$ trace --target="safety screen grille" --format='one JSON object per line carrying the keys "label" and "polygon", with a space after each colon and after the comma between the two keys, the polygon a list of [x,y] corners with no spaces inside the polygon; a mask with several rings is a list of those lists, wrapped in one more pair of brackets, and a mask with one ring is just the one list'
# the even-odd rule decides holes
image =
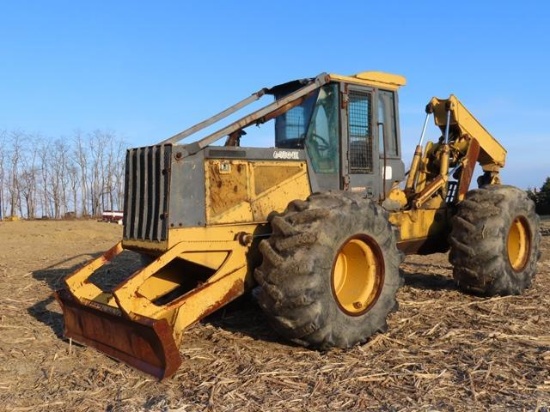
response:
{"label": "safety screen grille", "polygon": [[373,173],[373,142],[371,130],[372,104],[372,97],[371,93],[351,90],[349,92],[348,117],[349,156],[350,173]]}
{"label": "safety screen grille", "polygon": [[124,238],[154,241],[162,241],[167,239],[168,196],[169,192],[171,145],[159,145],[128,150],[126,158],[124,223]]}

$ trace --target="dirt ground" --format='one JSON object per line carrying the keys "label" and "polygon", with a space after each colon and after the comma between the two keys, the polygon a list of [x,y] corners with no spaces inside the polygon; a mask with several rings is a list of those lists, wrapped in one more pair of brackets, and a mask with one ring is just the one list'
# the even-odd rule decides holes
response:
{"label": "dirt ground", "polygon": [[281,340],[269,329],[261,312],[251,298],[246,298],[220,311],[187,331],[180,350],[184,363],[174,377],[161,383],[89,348],[70,343],[62,337],[62,319],[60,310],[51,293],[59,287],[61,279],[85,261],[112,246],[121,236],[121,226],[91,221],[0,222],[0,411],[344,411],[462,411],[479,410],[550,411],[550,236],[542,236],[543,250],[534,284],[523,296],[482,298],[462,294],[455,288],[446,254],[408,258],[402,266],[407,281],[398,294],[400,310],[390,316],[388,333],[378,335],[365,344],[347,351],[338,350],[322,353],[289,344]]}

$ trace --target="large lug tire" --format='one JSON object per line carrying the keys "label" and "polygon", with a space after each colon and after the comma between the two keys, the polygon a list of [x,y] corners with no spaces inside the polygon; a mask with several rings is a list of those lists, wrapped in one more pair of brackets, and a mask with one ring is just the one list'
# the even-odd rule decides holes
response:
{"label": "large lug tire", "polygon": [[468,192],[463,200],[458,206],[458,210],[452,221],[452,230],[450,236],[451,249],[449,259],[453,267],[453,275],[459,287],[468,292],[484,296],[505,295],[518,295],[531,285],[539,255],[540,234],[539,229],[539,218],[535,211],[535,206],[524,191],[511,186],[491,185]]}
{"label": "large lug tire", "polygon": [[256,295],[259,303],[275,330],[284,337],[299,344],[324,349],[332,347],[346,348],[365,341],[372,335],[387,328],[386,318],[397,306],[395,296],[403,281],[399,271],[402,255],[397,249],[395,235],[384,210],[374,202],[349,193],[325,193],[312,195],[305,201],[292,201],[282,215],[272,216],[271,223],[273,232],[270,238],[262,241],[259,246],[264,262],[255,270],[255,277],[259,285]]}

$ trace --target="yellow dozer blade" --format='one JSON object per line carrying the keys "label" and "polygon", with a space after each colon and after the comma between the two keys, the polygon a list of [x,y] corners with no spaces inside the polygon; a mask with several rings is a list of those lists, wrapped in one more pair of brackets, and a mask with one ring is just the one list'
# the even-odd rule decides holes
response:
{"label": "yellow dozer blade", "polygon": [[181,358],[170,326],[165,319],[157,320],[145,317],[136,316],[132,319],[124,317],[120,314],[112,313],[104,307],[96,305],[91,301],[87,304],[81,304],[66,290],[61,290],[56,293],[56,297],[62,308],[65,322],[64,331],[64,336],[80,343],[93,347],[109,356],[125,363],[137,369],[161,379],[172,376],[181,364]]}
{"label": "yellow dozer blade", "polygon": [[[89,279],[99,268],[109,263],[125,249],[120,242],[102,256],[88,263],[65,279],[65,288],[57,291],[55,295],[63,310],[65,336],[78,342],[92,347],[112,357],[161,380],[174,374],[182,362],[178,349],[184,329],[244,293],[246,272],[245,248],[237,241],[220,241],[216,242],[180,242],[148,265],[138,270],[111,290],[102,290]],[[207,253],[224,253],[228,255],[219,268],[208,277],[190,288],[183,264],[186,254]]]}

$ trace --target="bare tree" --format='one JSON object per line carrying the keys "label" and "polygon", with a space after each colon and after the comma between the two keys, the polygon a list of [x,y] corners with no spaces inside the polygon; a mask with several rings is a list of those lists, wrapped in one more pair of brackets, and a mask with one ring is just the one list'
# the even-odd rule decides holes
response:
{"label": "bare tree", "polygon": [[53,143],[53,149],[51,153],[51,159],[52,161],[50,166],[51,172],[49,181],[49,185],[52,197],[53,207],[53,214],[55,218],[59,218],[63,216],[66,211],[67,205],[67,191],[68,181],[67,164],[69,156],[69,148],[63,140],[59,139]]}
{"label": "bare tree", "polygon": [[114,189],[116,193],[116,197],[115,197],[118,210],[122,210],[124,206],[124,195],[125,173],[126,142],[123,140],[117,140],[117,146],[115,149],[115,158],[113,163],[114,165],[112,172],[112,174]]}
{"label": "bare tree", "polygon": [[21,163],[21,159],[24,150],[23,146],[25,138],[24,134],[19,131],[10,132],[9,141],[10,146],[8,150],[8,164],[7,191],[9,198],[9,216],[16,216],[18,211],[21,212],[20,191],[19,175]]}
{"label": "bare tree", "polygon": [[109,139],[109,145],[105,154],[104,179],[104,199],[107,195],[107,200],[106,207],[110,210],[116,210],[121,209],[123,205],[124,165],[125,152],[124,148],[125,144],[123,140],[117,139],[113,132],[108,132],[104,135]]}
{"label": "bare tree", "polygon": [[107,172],[106,174],[108,155],[108,149],[113,136],[108,132],[104,132],[100,130],[95,130],[89,137],[89,142],[91,166],[90,181],[89,180],[92,216],[99,216],[102,204],[103,196],[107,193],[106,182]]}
{"label": "bare tree", "polygon": [[36,170],[32,169],[27,169],[20,173],[19,180],[20,192],[23,202],[21,206],[23,210],[22,214],[26,214],[27,219],[34,218],[36,214]]}
{"label": "bare tree", "polygon": [[70,194],[72,198],[72,207],[70,211],[74,212],[76,217],[78,212],[79,202],[78,203],[79,195],[79,191],[81,180],[78,167],[72,162],[68,167],[67,174],[68,172],[68,177],[70,190]]}
{"label": "bare tree", "polygon": [[4,166],[6,159],[6,148],[8,144],[7,139],[7,132],[4,130],[0,130],[0,220],[2,220],[6,213],[5,202],[4,203],[5,175]]}
{"label": "bare tree", "polygon": [[80,131],[76,131],[73,139],[75,147],[74,150],[74,158],[80,173],[80,185],[81,207],[81,216],[89,216],[88,207],[88,183],[89,185],[88,176],[89,174],[88,170],[89,166],[89,153],[82,134]]}
{"label": "bare tree", "polygon": [[36,217],[38,197],[37,189],[38,187],[38,174],[39,168],[37,162],[39,161],[38,154],[38,147],[35,142],[41,139],[39,136],[25,135],[25,139],[24,156],[21,156],[19,176],[18,180],[20,197],[21,197],[20,210],[21,216],[25,216],[28,218],[32,218]]}
{"label": "bare tree", "polygon": [[51,199],[50,186],[49,188],[51,169],[50,171],[51,157],[50,141],[42,140],[38,145],[39,170],[37,171],[38,175],[38,181],[41,210],[41,217],[53,217],[53,211],[50,209],[51,205]]}

